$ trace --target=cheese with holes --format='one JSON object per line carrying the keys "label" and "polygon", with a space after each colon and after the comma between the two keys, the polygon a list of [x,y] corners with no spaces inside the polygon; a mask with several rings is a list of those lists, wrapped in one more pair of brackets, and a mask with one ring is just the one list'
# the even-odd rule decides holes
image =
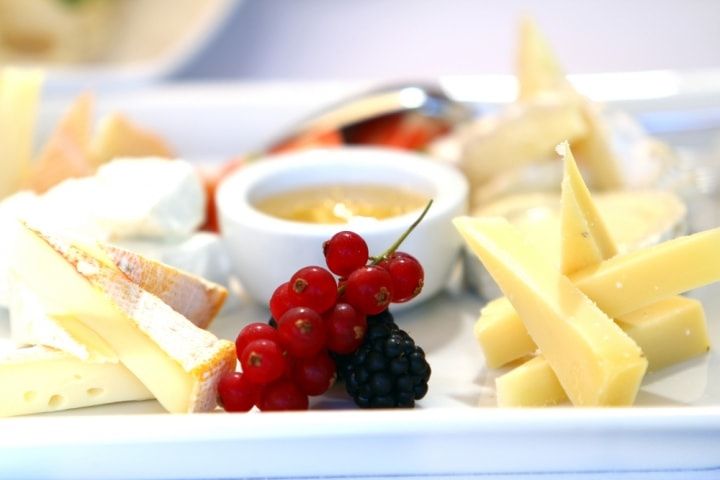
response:
{"label": "cheese with holes", "polygon": [[[648,360],[648,371],[658,370],[704,354],[710,349],[710,342],[704,312],[701,303],[694,299],[677,296],[659,302],[617,319],[616,323],[638,344]],[[496,390],[498,405],[506,407],[537,406],[554,405],[568,400],[551,367],[541,354],[496,379]]]}
{"label": "cheese with holes", "polygon": [[234,369],[236,361],[233,342],[218,339],[210,333],[198,328],[156,296],[144,290],[121,272],[69,242],[24,226],[12,267],[14,273],[39,296],[47,315],[57,319],[72,318],[77,319],[107,342],[121,361],[148,389],[169,412],[207,411],[215,407],[217,382],[222,374]]}
{"label": "cheese with holes", "polygon": [[575,406],[604,406],[629,405],[633,403],[647,367],[647,362],[637,344],[618,327],[613,321],[539,253],[528,247],[517,230],[504,219],[475,219],[461,217],[454,220],[455,225],[518,311],[530,335],[542,351],[566,393]]}
{"label": "cheese with holes", "polygon": [[[609,316],[616,318],[670,297],[720,280],[720,228],[670,240],[648,248],[615,257],[577,272],[569,277],[577,287],[597,304]],[[484,350],[487,345],[492,357],[487,357],[489,367],[497,367],[522,356],[533,353],[534,347],[524,352],[517,345],[527,345],[526,338],[516,333],[523,323],[507,299],[497,299],[493,309],[493,315],[486,317],[481,316],[475,328],[476,337]],[[506,335],[496,335],[496,332],[511,332]]]}
{"label": "cheese with holes", "polygon": [[25,347],[0,351],[0,417],[31,414],[86,407],[110,403],[151,399],[153,396],[138,378],[119,362],[111,363],[96,361],[83,361],[65,352],[41,346]]}

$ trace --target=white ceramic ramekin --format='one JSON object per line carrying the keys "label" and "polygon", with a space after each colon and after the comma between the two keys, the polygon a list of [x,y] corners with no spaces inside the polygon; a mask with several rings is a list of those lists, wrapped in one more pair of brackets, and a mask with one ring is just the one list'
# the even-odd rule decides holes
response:
{"label": "white ceramic ramekin", "polygon": [[404,242],[400,249],[417,257],[425,269],[425,285],[422,293],[412,304],[427,299],[444,289],[463,243],[451,223],[452,218],[467,212],[468,186],[463,175],[454,169],[416,154],[377,148],[342,148],[322,150],[313,150],[268,157],[236,172],[221,185],[216,195],[221,229],[237,276],[245,290],[259,302],[267,302],[277,286],[287,281],[296,270],[307,265],[325,265],[321,244],[340,230],[353,230],[365,237],[372,255],[379,255],[396,240],[419,215],[420,210],[384,220],[347,225],[314,224],[288,221],[268,215],[255,208],[254,203],[267,196],[302,187],[341,184],[379,184],[412,189],[435,201],[423,221]]}

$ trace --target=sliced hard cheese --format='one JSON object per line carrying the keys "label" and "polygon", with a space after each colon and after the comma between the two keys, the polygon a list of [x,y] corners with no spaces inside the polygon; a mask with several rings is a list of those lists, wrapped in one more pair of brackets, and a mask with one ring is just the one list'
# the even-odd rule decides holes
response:
{"label": "sliced hard cheese", "polygon": [[[481,310],[480,316],[474,327],[474,334],[483,351],[486,365],[491,368],[498,368],[513,360],[532,354],[538,347],[529,335],[525,326],[518,316],[512,305],[505,296],[488,302]],[[507,342],[503,339],[513,339]],[[507,320],[512,316],[512,321]]]}
{"label": "sliced hard cheese", "polygon": [[520,34],[517,52],[516,66],[518,85],[518,99],[523,100],[528,100],[549,91],[568,90],[572,89],[566,78],[565,73],[550,46],[548,41],[542,34],[533,20],[526,16],[520,26]]}
{"label": "sliced hard cheese", "polygon": [[596,264],[617,254],[617,249],[578,169],[568,143],[564,142],[560,147],[563,151],[564,161],[564,176],[561,186],[561,273],[570,274],[580,269]]}
{"label": "sliced hard cheese", "polygon": [[616,319],[616,323],[639,344],[648,360],[650,370],[657,370],[706,353],[710,348],[710,341],[704,312],[701,304],[698,300],[676,296],[658,302]]}
{"label": "sliced hard cheese", "polygon": [[531,336],[543,352],[564,389],[574,405],[589,406],[632,405],[647,367],[647,362],[638,346],[612,320],[539,254],[525,244],[519,232],[504,219],[474,219],[462,217],[454,220],[455,225],[519,312]]}
{"label": "sliced hard cheese", "polygon": [[30,168],[30,162],[41,87],[43,80],[43,74],[38,70],[28,70],[13,68],[4,68],[0,74],[0,199],[12,193],[20,188],[24,177]]}
{"label": "sliced hard cheese", "polygon": [[[697,300],[676,296],[659,302],[620,318],[615,321],[639,346],[647,358],[649,371],[658,370],[703,354],[707,352],[710,344],[705,317],[701,303]],[[568,400],[549,364],[543,356],[539,355],[496,379],[497,400],[499,406],[541,406],[557,404]]]}
{"label": "sliced hard cheese", "polygon": [[145,291],[122,274],[73,245],[25,226],[12,269],[42,300],[46,313],[51,316],[72,316],[94,331],[110,345],[124,365],[139,378],[165,408],[171,412],[207,411],[215,407],[217,382],[222,374],[233,369],[235,365],[234,345],[230,341],[219,340],[209,332],[199,329],[157,297]]}
{"label": "sliced hard cheese", "polygon": [[96,165],[105,163],[115,158],[126,157],[152,157],[173,158],[174,154],[164,139],[152,132],[143,129],[136,125],[123,115],[118,113],[113,113],[100,120],[96,134],[90,146],[91,157]]}
{"label": "sliced hard cheese", "polygon": [[551,158],[557,144],[565,140],[573,140],[585,135],[586,127],[582,112],[573,99],[551,97],[538,99],[526,104],[514,106],[493,121],[487,120],[475,126],[464,147],[461,166],[473,185],[482,184],[500,172],[540,160]]}
{"label": "sliced hard cheese", "polygon": [[495,382],[497,405],[501,407],[527,407],[556,405],[567,400],[567,396],[551,367],[544,357],[537,356],[497,378]]}
{"label": "sliced hard cheese", "polygon": [[122,364],[88,361],[83,361],[67,353],[46,347],[35,346],[0,352],[0,417],[30,414],[85,407],[110,403],[151,399],[152,395],[144,385],[128,370]]}
{"label": "sliced hard cheese", "polygon": [[[614,318],[620,317],[664,299],[708,284],[720,279],[720,228],[718,228],[663,242],[655,246],[615,257],[575,273],[569,277],[577,287],[597,304],[605,313]],[[522,322],[508,299],[498,299],[491,316],[479,319],[475,331],[483,350],[488,346],[494,357],[487,359],[489,367],[497,367],[522,356],[533,353],[534,348],[523,352],[517,345],[527,345],[526,339],[516,333]],[[510,332],[504,336],[496,335],[495,332]]]}

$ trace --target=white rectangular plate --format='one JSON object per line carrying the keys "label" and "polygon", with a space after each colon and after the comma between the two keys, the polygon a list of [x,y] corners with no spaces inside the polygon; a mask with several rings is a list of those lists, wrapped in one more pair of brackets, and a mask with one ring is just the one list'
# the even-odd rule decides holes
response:
{"label": "white rectangular plate", "polygon": [[[129,403],[20,418],[0,419],[0,478],[226,478],[251,477],[320,478],[356,477],[369,478],[610,478],[720,478],[720,357],[717,353],[647,376],[635,408],[607,409],[574,409],[565,407],[521,410],[493,408],[493,381],[497,373],[486,369],[471,330],[483,301],[453,285],[447,292],[427,303],[396,315],[398,321],[425,350],[433,369],[429,395],[412,411],[361,411],[353,408],[340,386],[314,404],[315,410],[304,413],[165,415],[156,402]],[[100,97],[100,110],[121,109],[143,124],[159,129],[190,158],[225,158],[261,145],[282,127],[354,89],[350,86],[339,84],[189,86]],[[232,339],[245,323],[268,320],[265,307],[241,300],[239,306],[223,314],[212,327],[218,335]],[[670,111],[693,115],[681,107],[695,100],[678,93],[654,104],[647,99],[633,110],[651,122]],[[705,302],[713,343],[720,342],[720,286],[711,286],[693,293]],[[710,141],[714,126],[708,130],[686,129],[696,146]],[[66,102],[47,103],[43,132]],[[0,314],[0,337],[7,336],[7,319]],[[720,97],[710,96],[709,108],[718,105]],[[682,143],[680,128],[669,131]]]}

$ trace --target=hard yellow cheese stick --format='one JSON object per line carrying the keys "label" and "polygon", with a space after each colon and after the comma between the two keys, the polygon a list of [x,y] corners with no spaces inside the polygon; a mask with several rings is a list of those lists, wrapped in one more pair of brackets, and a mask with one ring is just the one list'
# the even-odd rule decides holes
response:
{"label": "hard yellow cheese stick", "polygon": [[[703,354],[708,351],[710,344],[704,312],[701,303],[697,300],[676,296],[656,303],[617,320],[616,323],[634,340],[646,355],[649,371],[658,370]],[[538,406],[554,405],[566,401],[567,397],[549,364],[541,354],[496,379],[496,391],[498,405],[507,407]]]}
{"label": "hard yellow cheese stick", "polygon": [[[580,290],[596,303],[599,308],[611,317],[618,318],[658,301],[708,284],[720,279],[720,227],[687,236],[676,238],[648,248],[614,257],[599,264],[579,271],[569,277]],[[482,311],[474,332],[486,356],[487,365],[494,368],[533,352],[536,347],[528,342],[528,337],[521,334],[522,322],[510,302],[505,297],[492,301],[492,315],[484,316]]]}
{"label": "hard yellow cheese stick", "polygon": [[599,406],[632,405],[647,367],[647,362],[637,344],[628,336],[601,310],[552,265],[545,261],[541,254],[528,247],[517,230],[505,220],[496,218],[477,219],[462,217],[454,219],[454,224],[520,314],[528,331],[542,351],[572,403],[579,406]]}

